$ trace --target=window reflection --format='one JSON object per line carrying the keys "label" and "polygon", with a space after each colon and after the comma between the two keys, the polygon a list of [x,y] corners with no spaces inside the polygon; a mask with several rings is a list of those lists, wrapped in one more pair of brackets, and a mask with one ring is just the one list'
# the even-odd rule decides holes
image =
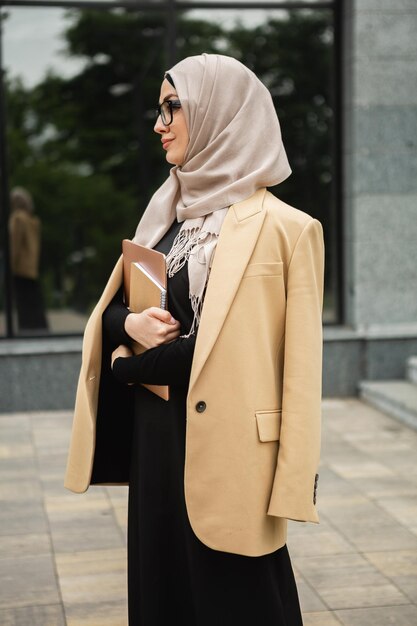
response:
{"label": "window reflection", "polygon": [[284,201],[308,213],[321,221],[324,227],[326,244],[326,257],[325,292],[323,317],[325,321],[336,321],[336,287],[337,257],[335,248],[334,163],[333,153],[334,131],[333,54],[333,16],[330,10],[218,10],[190,10],[184,14],[178,24],[178,58],[207,51],[230,54],[251,68],[271,91],[280,122],[285,146],[293,173],[285,182],[273,191]]}
{"label": "window reflection", "polygon": [[[23,186],[29,190],[42,225],[42,249],[39,281],[47,312],[48,327],[52,333],[82,332],[86,321],[120,252],[122,238],[131,236],[151,191],[166,173],[163,158],[153,137],[153,119],[148,119],[147,111],[153,108],[166,63],[164,41],[165,18],[162,14],[97,11],[72,11],[28,10],[26,15],[35,38],[16,36],[17,31],[23,28],[25,9],[11,12],[5,31],[8,152],[10,186]],[[44,21],[55,24],[56,30],[49,33],[49,51],[58,43],[67,56],[48,56],[48,63],[33,62],[36,81],[29,70],[23,72],[21,58],[25,58],[29,69],[31,58],[36,56],[36,24]],[[28,333],[27,327],[23,328],[17,296],[19,292],[15,279],[15,331]],[[19,39],[21,56],[12,56]]]}
{"label": "window reflection", "polygon": [[[311,4],[314,8],[314,5],[318,3],[323,4],[323,0],[302,0],[303,4]],[[241,3],[243,2],[254,5],[254,0],[229,0],[232,2]],[[300,0],[282,0],[284,2],[291,2],[298,3],[301,1]],[[332,2],[336,2],[339,0],[328,0],[328,4],[332,4]],[[209,3],[211,2],[216,2],[219,0],[205,0]],[[194,0],[187,0],[191,2]],[[279,4],[280,0],[277,0]]]}
{"label": "window reflection", "polygon": [[[6,78],[8,164],[10,187],[23,186],[30,194],[42,227],[38,281],[46,312],[46,326],[36,332],[64,333],[81,331],[120,252],[121,238],[132,236],[139,217],[153,191],[167,175],[167,166],[153,132],[154,110],[164,70],[172,64],[169,57],[170,43],[165,12],[114,10],[8,9],[9,16],[4,26],[4,49]],[[333,44],[332,13],[328,10],[227,10],[191,9],[176,12],[176,39],[177,59],[206,51],[233,55],[251,68],[270,88],[281,123],[283,138],[294,174],[275,191],[285,201],[320,219],[325,228],[327,264],[324,319],[334,321],[336,273],[334,239],[333,108]],[[15,331],[22,332],[15,292]]]}
{"label": "window reflection", "polygon": [[39,278],[40,271],[39,264],[41,249],[41,222],[35,211],[35,207],[31,195],[26,189],[19,187],[14,187],[10,195],[10,214],[8,223],[10,244],[10,264],[13,281],[13,293],[17,316],[17,324],[19,332],[30,333],[48,331],[48,325],[45,313],[41,282]]}

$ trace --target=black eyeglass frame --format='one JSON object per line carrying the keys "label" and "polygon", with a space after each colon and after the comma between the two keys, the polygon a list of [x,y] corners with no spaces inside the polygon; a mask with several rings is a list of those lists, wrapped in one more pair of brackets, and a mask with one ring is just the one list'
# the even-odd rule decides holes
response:
{"label": "black eyeglass frame", "polygon": [[[172,123],[173,117],[173,113],[174,109],[178,109],[181,108],[181,104],[180,100],[166,100],[158,105],[155,111],[157,120],[160,116],[163,124],[168,127]],[[165,116],[164,105],[168,105],[169,119]]]}

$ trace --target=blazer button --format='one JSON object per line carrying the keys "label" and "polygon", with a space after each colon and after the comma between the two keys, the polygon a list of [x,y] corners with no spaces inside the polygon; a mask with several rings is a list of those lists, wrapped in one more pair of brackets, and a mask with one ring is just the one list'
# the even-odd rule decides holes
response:
{"label": "blazer button", "polygon": [[204,412],[206,408],[206,403],[203,401],[199,401],[196,405],[196,411],[200,413]]}

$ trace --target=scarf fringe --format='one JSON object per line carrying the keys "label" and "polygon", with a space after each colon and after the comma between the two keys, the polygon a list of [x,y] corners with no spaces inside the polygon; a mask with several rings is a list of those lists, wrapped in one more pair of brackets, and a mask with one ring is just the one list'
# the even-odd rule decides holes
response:
{"label": "scarf fringe", "polygon": [[190,330],[187,334],[179,336],[182,338],[187,338],[194,334],[195,334],[196,330],[199,325],[201,317],[202,309],[204,298],[201,296],[190,295],[191,306],[194,313],[192,324]]}
{"label": "scarf fringe", "polygon": [[[202,241],[206,239],[209,234],[209,241],[217,234],[206,231],[202,232],[200,227],[193,227],[190,229],[181,229],[175,238],[170,251],[166,257],[167,274],[170,278],[184,266],[188,262],[190,255],[194,252],[197,245]],[[195,333],[200,322],[205,291],[208,279],[210,268],[207,268],[204,287],[201,294],[193,294],[189,291],[190,302],[194,315],[190,331],[184,335],[180,335],[181,338],[187,338]]]}
{"label": "scarf fringe", "polygon": [[175,238],[171,249],[166,258],[167,269],[167,273],[170,278],[186,264],[193,249],[198,243],[201,236],[201,232],[199,228],[195,228],[189,229],[181,229]]}

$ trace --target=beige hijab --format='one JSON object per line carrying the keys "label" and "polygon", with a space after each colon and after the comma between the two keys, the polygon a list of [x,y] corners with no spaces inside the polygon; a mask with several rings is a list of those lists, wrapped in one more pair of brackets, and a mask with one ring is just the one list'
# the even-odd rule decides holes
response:
{"label": "beige hijab", "polygon": [[168,230],[175,219],[183,223],[167,256],[167,272],[170,277],[188,262],[189,294],[194,315],[192,326],[184,337],[194,334],[199,323],[205,290],[220,230],[229,206],[250,196],[259,188],[275,185],[286,179],[291,173],[281,136],[280,126],[270,93],[253,72],[238,61],[228,56],[212,54],[204,54],[184,59],[168,71],[174,82],[186,120],[190,138],[183,165],[171,167],[169,177],[152,197],[137,227],[134,241],[152,248]]}

